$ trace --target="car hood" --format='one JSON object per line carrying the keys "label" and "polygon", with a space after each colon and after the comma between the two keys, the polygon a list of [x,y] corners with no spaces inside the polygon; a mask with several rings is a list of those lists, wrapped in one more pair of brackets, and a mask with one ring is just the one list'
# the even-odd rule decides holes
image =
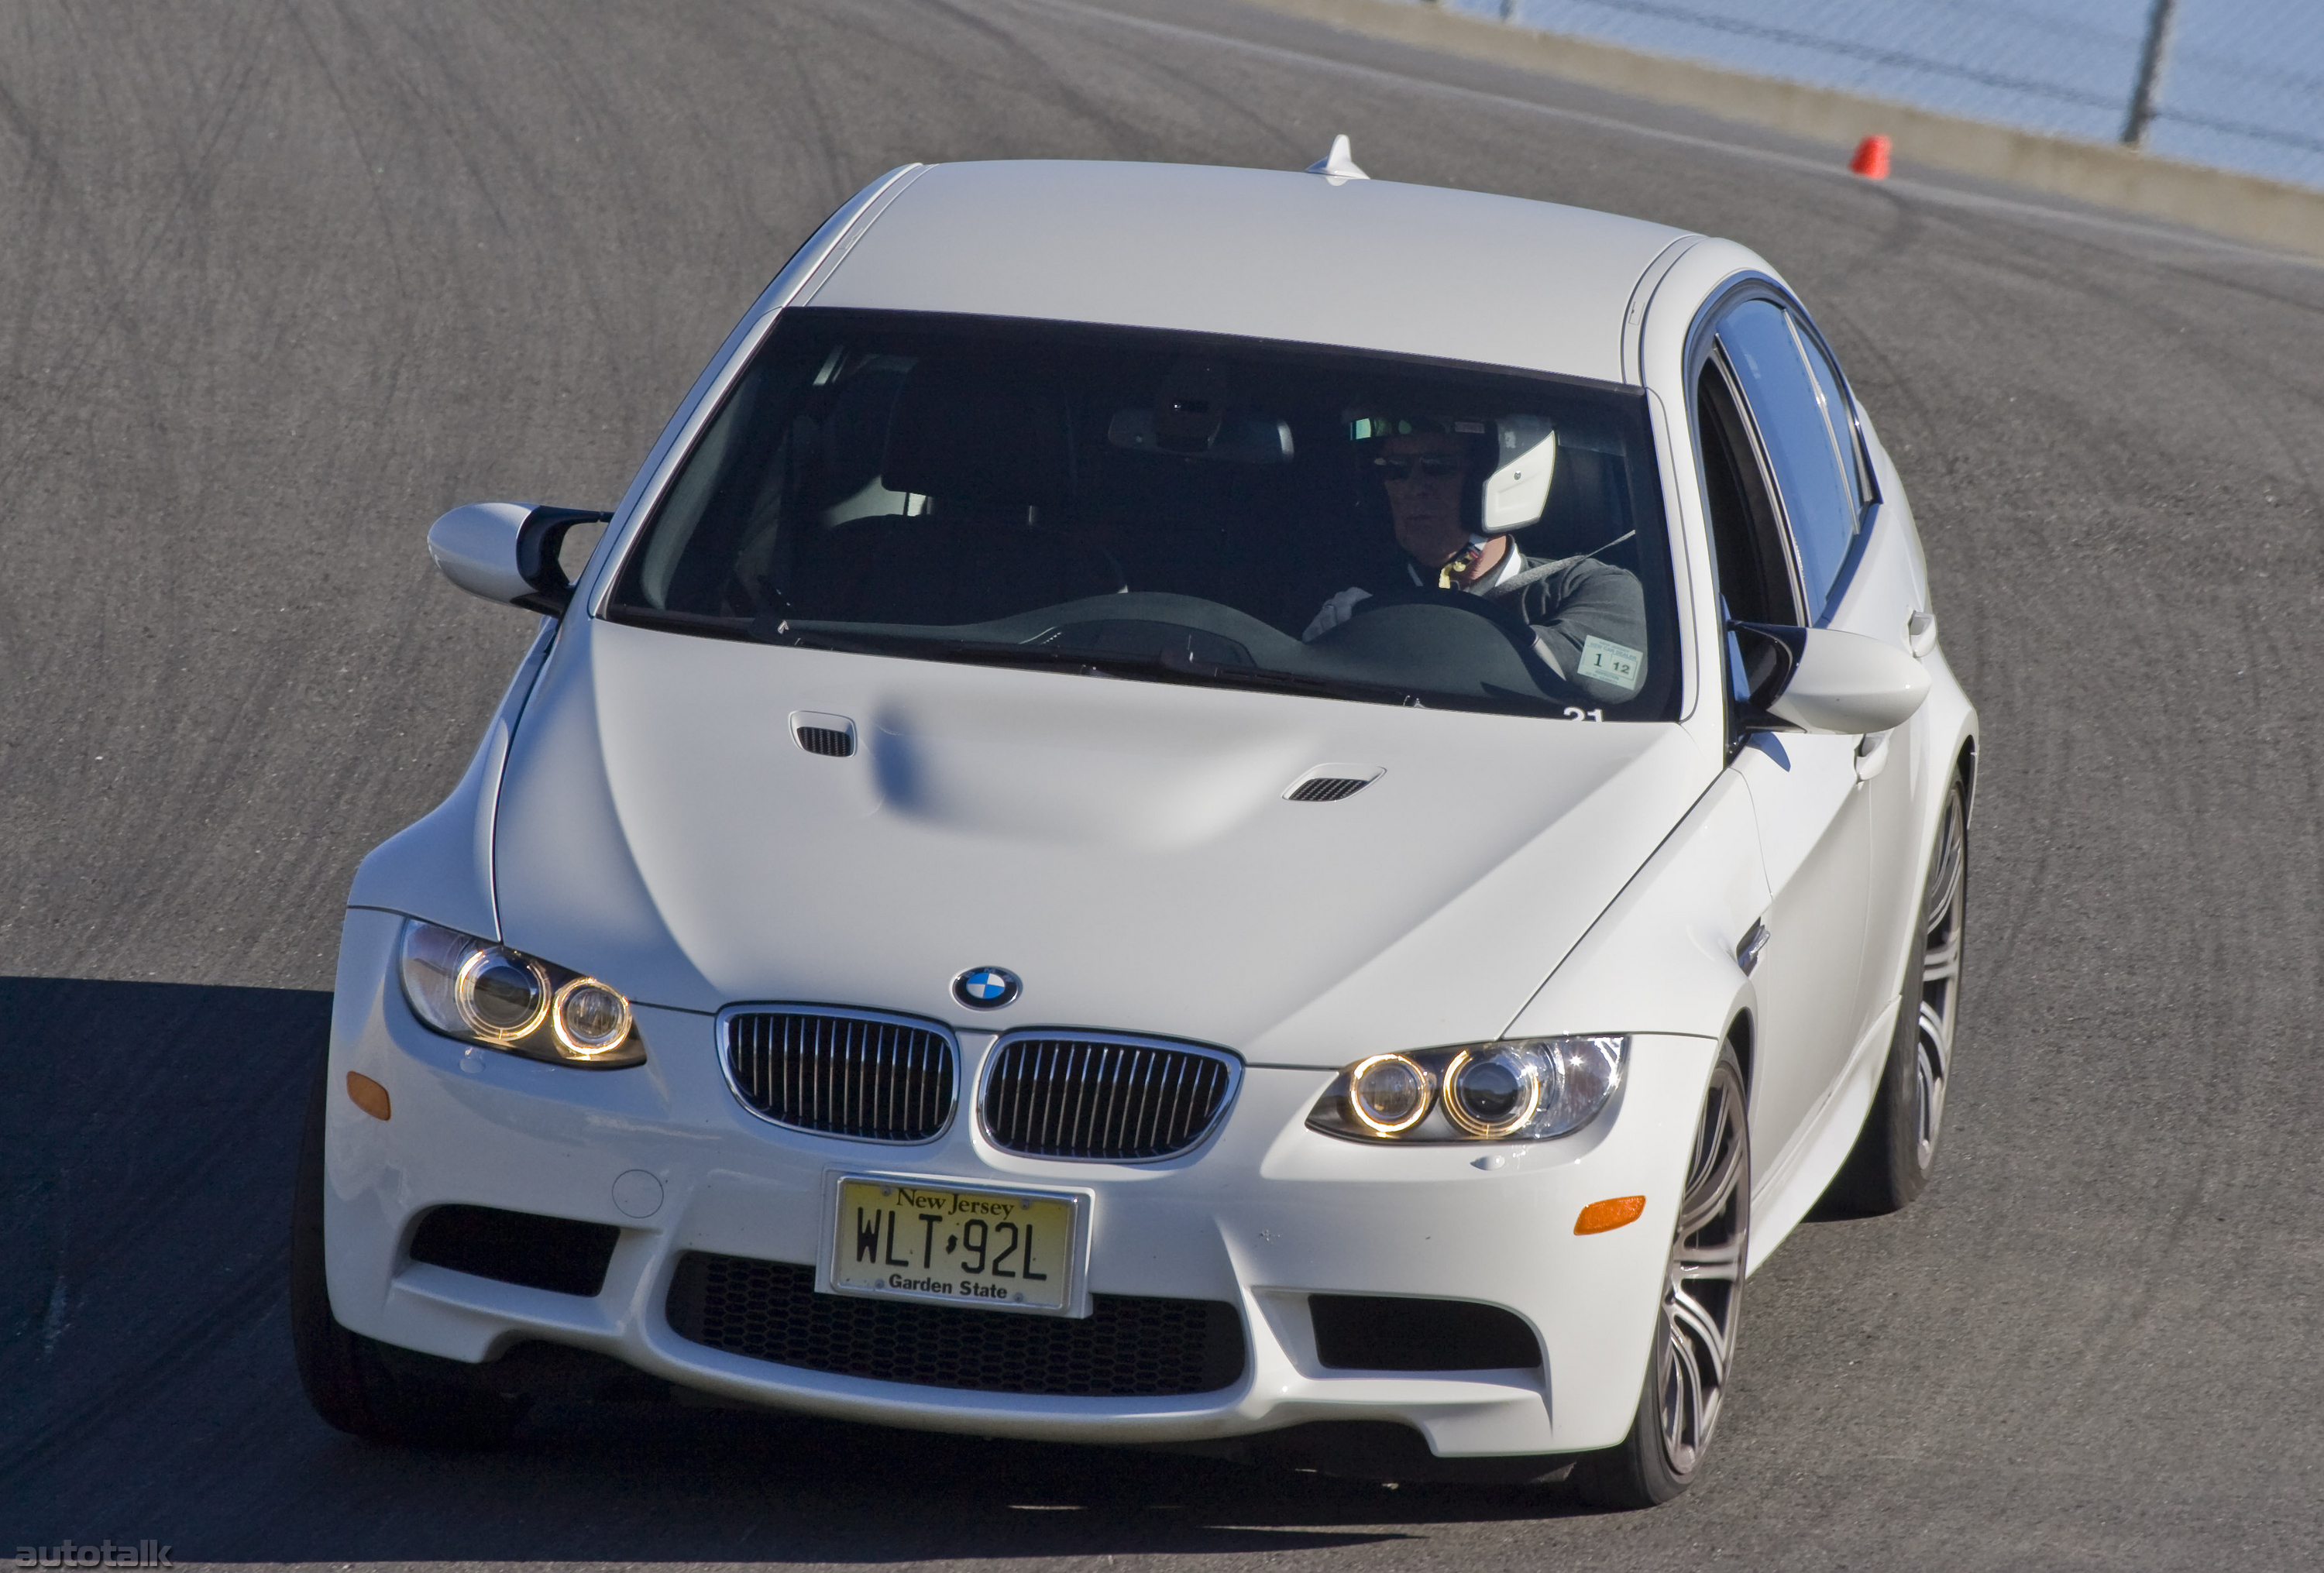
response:
{"label": "car hood", "polygon": [[[818,1002],[908,1013],[980,1031],[1045,1026],[1136,1032],[1221,1044],[1259,1063],[1333,1066],[1373,1051],[1488,1039],[1499,1034],[1707,786],[1716,768],[1676,725],[1580,723],[735,643],[578,620],[565,630],[522,716],[507,763],[493,832],[495,897],[507,943],[604,978],[643,1002],[709,1012],[742,1000]],[[1021,997],[1005,1009],[970,1011],[952,998],[952,980],[979,966],[1008,968],[1024,980]],[[1336,803],[1287,802],[1290,783],[1324,763],[1382,769],[1374,784]],[[852,719],[859,741],[852,758],[810,755],[794,741],[789,716],[803,710]]]}

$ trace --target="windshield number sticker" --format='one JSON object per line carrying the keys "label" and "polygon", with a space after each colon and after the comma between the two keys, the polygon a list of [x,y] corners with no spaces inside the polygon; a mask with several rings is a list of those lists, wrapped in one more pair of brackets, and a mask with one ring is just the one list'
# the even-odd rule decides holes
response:
{"label": "windshield number sticker", "polygon": [[1578,706],[1568,705],[1563,708],[1563,715],[1564,719],[1599,722],[1604,721],[1603,709],[1594,708],[1585,710]]}
{"label": "windshield number sticker", "polygon": [[1643,651],[1591,635],[1585,639],[1581,655],[1578,675],[1633,694],[1640,685]]}

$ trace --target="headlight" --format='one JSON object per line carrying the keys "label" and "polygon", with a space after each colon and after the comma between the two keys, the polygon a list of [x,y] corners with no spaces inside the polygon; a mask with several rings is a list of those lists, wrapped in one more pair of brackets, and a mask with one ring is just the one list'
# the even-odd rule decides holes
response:
{"label": "headlight", "polygon": [[425,1025],[447,1036],[545,1061],[606,1068],[638,1064],[647,1057],[626,998],[608,985],[498,944],[423,922],[410,921],[403,929],[400,970],[405,995],[414,1013]]}
{"label": "headlight", "polygon": [[1601,1112],[1620,1085],[1629,1040],[1618,1035],[1522,1040],[1370,1057],[1347,1067],[1314,1107],[1307,1125],[1328,1134],[1373,1140],[1437,1142],[1469,1140],[1537,1141],[1565,1135],[1582,1127]]}
{"label": "headlight", "polygon": [[1496,1044],[1479,1050],[1462,1050],[1443,1070],[1445,1113],[1464,1136],[1498,1140],[1510,1136],[1528,1125],[1542,1103],[1542,1053],[1532,1045]]}
{"label": "headlight", "polygon": [[1433,1101],[1433,1080],[1416,1062],[1402,1054],[1381,1054],[1362,1061],[1346,1072],[1348,1108],[1369,1135],[1386,1137],[1405,1132],[1425,1118]]}

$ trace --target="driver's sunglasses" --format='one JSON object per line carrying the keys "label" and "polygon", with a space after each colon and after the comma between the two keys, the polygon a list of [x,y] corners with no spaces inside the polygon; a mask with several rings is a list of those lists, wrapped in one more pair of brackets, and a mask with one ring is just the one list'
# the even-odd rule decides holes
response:
{"label": "driver's sunglasses", "polygon": [[1409,480],[1416,473],[1430,478],[1439,478],[1461,473],[1464,467],[1461,459],[1451,455],[1434,455],[1414,457],[1378,456],[1371,461],[1377,471],[1385,480],[1398,482]]}

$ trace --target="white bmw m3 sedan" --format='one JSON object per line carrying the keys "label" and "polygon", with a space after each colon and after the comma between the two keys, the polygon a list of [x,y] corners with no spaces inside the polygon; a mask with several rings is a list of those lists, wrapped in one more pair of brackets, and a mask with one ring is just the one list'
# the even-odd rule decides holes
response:
{"label": "white bmw m3 sedan", "polygon": [[[1953,1064],[1977,716],[1946,666],[1904,488],[1825,339],[1775,270],[1740,245],[1594,211],[1365,179],[1342,145],[1306,173],[1086,161],[907,166],[855,196],[790,260],[718,350],[611,513],[513,502],[457,508],[428,538],[455,584],[540,616],[540,630],[456,791],[364,860],[348,897],[328,1051],[315,1084],[294,1211],[293,1310],[302,1380],[323,1417],[361,1437],[439,1445],[505,1437],[540,1394],[676,1396],[976,1435],[1197,1449],[1397,1480],[1558,1481],[1613,1505],[1666,1501],[1696,1478],[1730,1384],[1745,1279],[1827,1193],[1861,1213],[1904,1206],[1931,1172]],[[577,522],[606,523],[585,569],[568,578],[558,547]]]}

